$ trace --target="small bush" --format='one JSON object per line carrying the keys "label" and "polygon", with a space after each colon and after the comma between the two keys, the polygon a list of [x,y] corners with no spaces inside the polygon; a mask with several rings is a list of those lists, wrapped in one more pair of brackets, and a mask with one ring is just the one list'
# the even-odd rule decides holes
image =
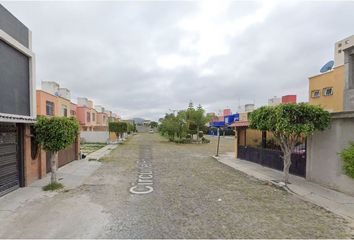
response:
{"label": "small bush", "polygon": [[58,182],[53,182],[55,183],[51,183],[47,185],[42,188],[45,191],[52,191],[63,188],[64,187],[63,184],[62,184]]}
{"label": "small bush", "polygon": [[191,139],[191,134],[187,134],[186,137],[186,139]]}
{"label": "small bush", "polygon": [[187,139],[183,138],[184,139],[176,139],[174,142],[178,144],[187,144],[192,142],[191,139]]}
{"label": "small bush", "polygon": [[206,137],[202,137],[202,143],[210,143],[210,140],[205,138]]}
{"label": "small bush", "polygon": [[198,136],[199,138],[203,138],[204,133],[202,132],[204,131],[199,131]]}
{"label": "small bush", "polygon": [[354,142],[351,142],[349,147],[344,149],[340,152],[340,156],[344,162],[343,167],[346,174],[352,178],[354,178]]}

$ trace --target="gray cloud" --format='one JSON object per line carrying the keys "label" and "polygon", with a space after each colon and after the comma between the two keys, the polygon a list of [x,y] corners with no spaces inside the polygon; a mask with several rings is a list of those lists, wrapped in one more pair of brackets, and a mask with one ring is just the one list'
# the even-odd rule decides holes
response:
{"label": "gray cloud", "polygon": [[[220,109],[230,107],[236,110],[239,103],[255,102],[259,106],[266,103],[269,97],[294,93],[298,95],[300,101],[307,101],[308,77],[318,73],[319,69],[327,60],[332,59],[334,42],[353,34],[350,24],[354,21],[353,2],[293,2],[276,4],[263,15],[262,10],[264,6],[261,2],[233,2],[219,13],[211,7],[206,9],[203,2],[173,2],[2,2],[9,10],[33,31],[33,49],[37,57],[37,86],[41,80],[51,80],[59,82],[62,86],[71,89],[73,97],[86,96],[127,118],[138,116],[156,119],[170,109],[180,109],[187,106],[189,100],[202,104],[207,110],[216,112]],[[260,20],[251,22],[260,15]]]}

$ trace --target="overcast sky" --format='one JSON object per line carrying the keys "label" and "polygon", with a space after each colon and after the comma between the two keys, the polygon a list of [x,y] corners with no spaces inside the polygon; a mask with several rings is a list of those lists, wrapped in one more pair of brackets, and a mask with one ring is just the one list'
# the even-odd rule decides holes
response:
{"label": "overcast sky", "polygon": [[217,112],[221,109],[228,107],[236,111],[239,104],[254,103],[258,106],[266,104],[269,97],[290,94],[297,94],[300,101],[308,101],[308,77],[319,73],[321,66],[333,58],[334,43],[354,33],[354,2],[277,2],[231,2],[227,1],[197,2],[15,2],[0,1],[3,5],[32,30],[33,49],[37,59],[37,87],[41,80],[57,81],[63,87],[70,88],[74,102],[78,96],[87,97],[126,118],[137,117],[156,119],[171,109],[184,109],[191,99],[195,104],[202,104],[208,112]]}

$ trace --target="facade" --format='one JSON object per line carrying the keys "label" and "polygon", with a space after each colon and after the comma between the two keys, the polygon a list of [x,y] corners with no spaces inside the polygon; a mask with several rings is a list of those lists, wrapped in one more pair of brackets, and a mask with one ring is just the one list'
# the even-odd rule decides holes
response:
{"label": "facade", "polygon": [[113,142],[117,140],[116,134],[109,132],[109,122],[115,122],[119,121],[119,117],[116,114],[109,110],[106,110],[103,106],[99,105],[94,105],[92,101],[85,97],[79,97],[77,101],[77,107],[76,105],[77,114],[77,118],[80,124],[81,130],[80,137],[82,142],[100,142],[104,143],[109,142]]}
{"label": "facade", "polygon": [[297,101],[297,96],[295,95],[284,95],[286,96],[282,96],[282,101],[280,101],[284,104],[285,103],[296,103]]}
{"label": "facade", "polygon": [[[49,117],[53,116],[68,117],[72,117],[76,118],[77,106],[70,101],[70,91],[65,88],[60,88],[59,84],[55,82],[49,81],[42,81],[41,84],[42,90],[36,90],[37,104],[37,116],[45,116]],[[58,152],[58,166],[60,167],[72,161],[80,158],[79,154],[80,150],[80,143],[78,137],[73,144],[67,148]],[[40,160],[41,158],[43,172],[42,174],[43,176],[50,171],[50,154],[42,150],[39,155]]]}
{"label": "facade", "polygon": [[223,116],[227,116],[232,114],[231,109],[224,109],[223,112]]}
{"label": "facade", "polygon": [[3,195],[19,187],[25,186],[37,179],[41,177],[42,170],[41,168],[42,164],[38,158],[37,149],[32,134],[32,125],[35,121],[36,117],[35,72],[35,56],[32,51],[31,40],[31,31],[5,8],[0,3],[0,99],[0,195]]}
{"label": "facade", "polygon": [[273,96],[275,97],[273,97],[269,99],[268,100],[268,105],[271,106],[275,106],[280,104],[281,102],[281,98],[279,97]]}
{"label": "facade", "polygon": [[344,65],[336,67],[332,70],[325,73],[310,77],[309,80],[309,104],[318,105],[322,107],[330,112],[338,112],[343,111],[344,91]]}
{"label": "facade", "polygon": [[349,111],[354,109],[354,36],[351,36],[335,43],[334,52],[334,65],[333,69],[321,74],[316,75],[309,78],[309,104],[319,105],[331,112]]}
{"label": "facade", "polygon": [[338,153],[348,146],[353,139],[354,131],[354,36],[351,36],[335,43],[334,54],[334,66],[332,70],[326,72],[309,78],[309,99],[310,104],[319,105],[332,112],[331,117],[331,126],[324,131],[315,133],[308,138],[307,145],[308,150],[307,155],[306,178],[330,188],[338,190],[354,196],[354,180],[343,173],[343,162]]}

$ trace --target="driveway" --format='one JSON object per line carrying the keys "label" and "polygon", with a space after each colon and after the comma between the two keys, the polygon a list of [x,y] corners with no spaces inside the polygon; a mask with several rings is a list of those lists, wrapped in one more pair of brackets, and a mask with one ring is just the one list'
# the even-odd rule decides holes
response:
{"label": "driveway", "polygon": [[[157,134],[142,133],[135,136],[114,150],[111,155],[105,158],[101,167],[79,187],[53,196],[30,202],[15,211],[4,221],[0,222],[0,238],[40,238],[201,238],[338,238],[349,237],[350,230],[345,220],[315,205],[305,202],[286,192],[258,181],[216,161],[210,157],[215,151],[215,140],[208,144],[178,145],[167,141]],[[233,146],[232,139],[224,138],[221,143],[222,151],[231,151]]]}

